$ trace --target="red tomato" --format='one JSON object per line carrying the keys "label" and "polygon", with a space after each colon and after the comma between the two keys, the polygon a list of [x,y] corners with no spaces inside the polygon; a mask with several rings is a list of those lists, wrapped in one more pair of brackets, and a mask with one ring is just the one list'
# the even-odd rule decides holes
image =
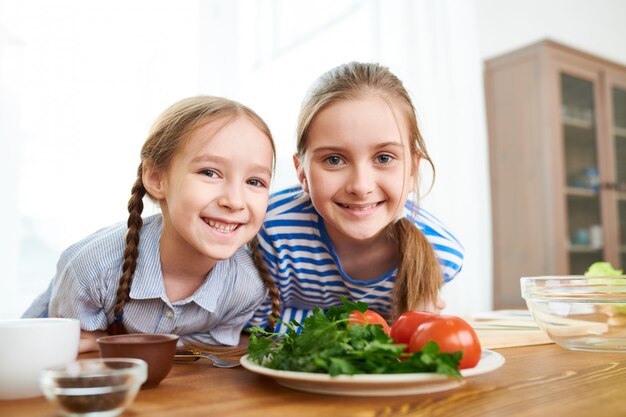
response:
{"label": "red tomato", "polygon": [[390,328],[388,324],[384,318],[377,313],[371,310],[366,310],[364,314],[357,310],[353,310],[349,317],[349,325],[357,324],[361,325],[372,324],[377,324],[381,325],[386,334],[390,334]]}
{"label": "red tomato", "polygon": [[438,344],[440,353],[452,353],[458,351],[463,351],[463,355],[458,369],[472,368],[479,362],[481,354],[481,348],[479,340],[473,328],[465,321],[459,317],[453,316],[437,316],[437,317],[420,325],[412,336],[409,343],[409,348],[410,352],[416,352],[422,349],[426,343],[432,340]]}
{"label": "red tomato", "polygon": [[409,344],[411,337],[418,327],[419,325],[436,317],[435,313],[419,311],[408,311],[401,314],[395,321],[391,327],[390,337],[394,339],[396,343],[403,344]]}

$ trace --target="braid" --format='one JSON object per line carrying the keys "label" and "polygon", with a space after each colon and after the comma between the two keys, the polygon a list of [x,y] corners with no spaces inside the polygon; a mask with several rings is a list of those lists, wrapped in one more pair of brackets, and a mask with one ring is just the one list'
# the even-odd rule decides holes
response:
{"label": "braid", "polygon": [[126,245],[123,256],[124,260],[116,296],[116,301],[114,309],[115,320],[109,327],[108,332],[111,334],[118,334],[127,333],[121,319],[125,303],[130,300],[130,289],[133,277],[137,264],[140,231],[143,225],[143,220],[141,216],[143,209],[143,198],[146,193],[142,180],[142,170],[143,164],[139,164],[137,178],[131,190],[131,197],[128,203],[129,218],[127,223],[128,229],[126,235]]}
{"label": "braid", "polygon": [[[208,124],[218,122],[223,126],[242,117],[253,123],[260,132],[268,139],[272,149],[272,169],[275,162],[275,147],[269,127],[254,111],[238,102],[219,97],[209,96],[197,96],[180,100],[166,109],[155,121],[141,149],[139,166],[128,204],[128,218],[122,269],[116,294],[114,309],[114,320],[107,330],[111,334],[125,333],[123,322],[123,308],[130,299],[130,290],[139,255],[140,232],[142,228],[143,197],[147,196],[162,207],[163,199],[150,194],[151,180],[146,179],[147,190],[143,182],[144,169],[147,176],[154,172],[166,172],[177,154],[186,144],[197,129]],[[264,276],[264,280],[269,289],[271,281]],[[164,223],[170,220],[162,217]]]}
{"label": "braid", "polygon": [[439,291],[443,283],[441,268],[431,245],[422,232],[406,218],[403,218],[395,224],[393,232],[398,243],[400,258],[397,277],[395,282],[393,300],[394,309],[393,313],[395,317],[404,311],[422,309],[429,305],[434,305],[437,300]]}
{"label": "braid", "polygon": [[269,325],[273,328],[276,323],[276,319],[280,318],[281,312],[279,292],[269,271],[262,258],[259,248],[259,244],[257,236],[256,236],[247,244],[254,262],[264,282],[265,286],[269,291],[272,302],[272,312],[269,318]]}

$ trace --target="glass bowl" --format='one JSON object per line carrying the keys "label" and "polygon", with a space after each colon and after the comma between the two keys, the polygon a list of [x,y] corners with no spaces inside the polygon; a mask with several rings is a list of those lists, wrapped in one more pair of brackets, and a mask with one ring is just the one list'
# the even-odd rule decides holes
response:
{"label": "glass bowl", "polygon": [[40,378],[40,383],[45,396],[52,402],[58,405],[61,415],[67,416],[114,417],[123,412],[133,401],[142,383],[147,379],[147,364],[143,360],[127,358],[113,358],[109,359],[83,359],[63,365],[48,368],[43,371]]}
{"label": "glass bowl", "polygon": [[626,276],[612,277],[558,276],[544,276],[542,277],[521,277],[521,293],[537,324],[559,345],[569,349],[591,351],[626,352]]}

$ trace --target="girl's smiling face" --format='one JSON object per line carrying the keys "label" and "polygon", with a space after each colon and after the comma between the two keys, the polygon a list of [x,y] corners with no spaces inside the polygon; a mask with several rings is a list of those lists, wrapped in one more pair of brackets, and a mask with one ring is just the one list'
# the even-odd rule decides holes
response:
{"label": "girl's smiling face", "polygon": [[183,146],[177,153],[165,171],[152,171],[144,181],[156,186],[156,190],[149,189],[150,193],[160,201],[164,219],[161,245],[180,254],[184,260],[197,255],[216,260],[227,258],[256,235],[262,223],[266,210],[273,163],[273,151],[270,140],[254,123],[243,115],[228,121],[221,120],[202,125],[193,130]]}
{"label": "girl's smiling face", "polygon": [[314,118],[308,128],[306,139],[306,149],[302,159],[294,158],[300,181],[305,191],[309,193],[314,206],[324,220],[328,233],[335,244],[363,241],[374,238],[388,225],[395,222],[415,184],[418,160],[412,157],[408,145],[409,131],[404,121],[402,108],[375,95],[368,95],[361,98],[338,101],[321,110]]}

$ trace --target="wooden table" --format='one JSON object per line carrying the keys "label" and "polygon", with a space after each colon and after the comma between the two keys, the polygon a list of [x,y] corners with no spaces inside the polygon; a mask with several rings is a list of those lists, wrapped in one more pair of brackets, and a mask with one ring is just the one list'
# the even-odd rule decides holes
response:
{"label": "wooden table", "polygon": [[[278,416],[282,417],[333,416],[383,417],[390,416],[424,416],[501,417],[528,416],[605,417],[626,415],[626,353],[594,353],[569,351],[553,344],[501,349],[497,350],[507,359],[503,367],[490,373],[471,378],[463,385],[452,390],[433,394],[391,397],[343,397],[311,394],[290,390],[279,385],[271,379],[252,373],[242,368],[228,369],[213,368],[208,361],[174,365],[169,375],[157,388],[140,391],[134,403],[122,416],[180,417],[235,416]],[[0,401],[0,416],[13,417],[27,416],[32,417],[55,416],[55,408],[41,397],[27,400]]]}

